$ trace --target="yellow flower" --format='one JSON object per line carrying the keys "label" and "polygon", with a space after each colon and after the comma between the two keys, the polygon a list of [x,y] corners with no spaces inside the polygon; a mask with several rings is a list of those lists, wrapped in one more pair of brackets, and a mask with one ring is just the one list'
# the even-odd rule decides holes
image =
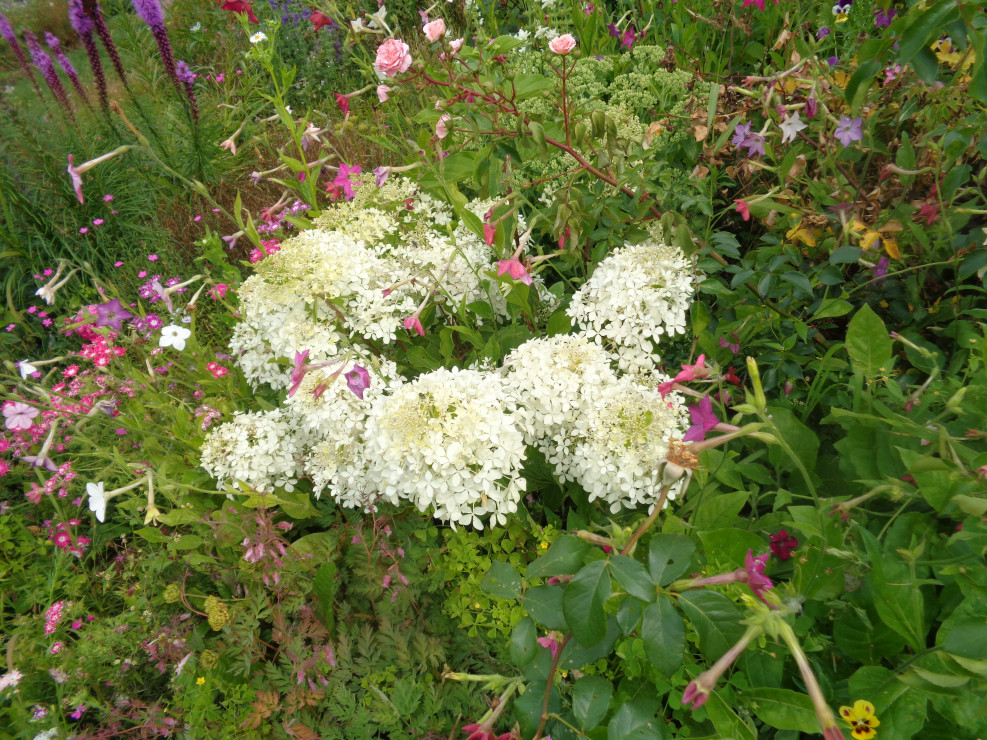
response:
{"label": "yellow flower", "polygon": [[205,683],[206,679],[205,678],[201,676],[197,678],[196,683],[197,685],[201,685]]}
{"label": "yellow flower", "polygon": [[874,707],[871,703],[864,700],[857,700],[852,707],[842,706],[839,711],[840,716],[852,727],[851,735],[857,740],[870,740],[876,736],[876,729],[880,724],[874,713]]}
{"label": "yellow flower", "polygon": [[543,549],[548,549],[549,545],[549,543],[543,541],[543,542],[540,543],[540,548]]}

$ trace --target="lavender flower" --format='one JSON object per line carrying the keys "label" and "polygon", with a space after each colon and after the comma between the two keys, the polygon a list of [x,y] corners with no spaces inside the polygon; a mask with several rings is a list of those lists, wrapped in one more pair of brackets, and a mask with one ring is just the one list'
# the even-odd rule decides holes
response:
{"label": "lavender flower", "polygon": [[862,141],[862,129],[863,119],[859,117],[852,119],[844,115],[841,118],[834,135],[845,147],[849,146],[852,141]]}
{"label": "lavender flower", "polygon": [[36,92],[40,95],[40,89],[24,54],[19,44],[15,33],[7,18],[0,12],[0,36],[3,36],[9,45],[15,57],[29,79]]}
{"label": "lavender flower", "polygon": [[155,39],[159,49],[159,53],[166,72],[180,90],[185,87],[179,79],[176,72],[176,67],[173,53],[164,23],[164,15],[158,0],[132,0],[132,5],[137,13],[149,27]]}
{"label": "lavender flower", "polygon": [[734,130],[734,135],[731,142],[736,148],[742,146],[750,134],[752,123],[743,123],[737,125]]}
{"label": "lavender flower", "polygon": [[82,86],[77,72],[71,62],[62,50],[58,38],[50,32],[45,32],[45,40],[50,49],[54,52],[64,73],[69,79],[76,91],[87,107],[91,107],[89,100]]}
{"label": "lavender flower", "polygon": [[890,27],[893,18],[898,12],[893,8],[891,8],[886,10],[879,7],[874,7],[874,19],[875,27]]}
{"label": "lavender flower", "polygon": [[35,35],[29,31],[25,31],[23,37],[28,47],[33,62],[45,80],[53,96],[59,104],[63,106],[69,118],[74,121],[73,112],[64,88],[61,83],[50,57],[41,47]]}
{"label": "lavender flower", "polygon": [[69,18],[73,28],[79,36],[88,57],[97,89],[97,95],[104,112],[108,111],[108,99],[106,82],[99,53],[93,38],[94,24],[83,8],[81,0],[69,0]]}

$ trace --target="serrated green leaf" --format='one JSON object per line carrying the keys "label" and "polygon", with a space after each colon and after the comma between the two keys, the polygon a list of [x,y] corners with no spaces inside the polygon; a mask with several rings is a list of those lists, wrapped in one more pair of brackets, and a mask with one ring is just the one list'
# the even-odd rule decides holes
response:
{"label": "serrated green leaf", "polygon": [[611,594],[611,580],[606,560],[601,560],[590,563],[582,568],[565,588],[563,595],[563,612],[569,628],[577,640],[584,646],[589,647],[602,640],[606,633],[606,616],[602,607]]}

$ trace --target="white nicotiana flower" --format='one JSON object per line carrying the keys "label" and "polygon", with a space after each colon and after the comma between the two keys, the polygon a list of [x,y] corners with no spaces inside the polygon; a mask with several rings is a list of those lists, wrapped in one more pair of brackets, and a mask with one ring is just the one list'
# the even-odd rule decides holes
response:
{"label": "white nicotiana flower", "polygon": [[250,43],[255,44],[260,43],[267,40],[268,37],[263,32],[259,31],[249,37]]}
{"label": "white nicotiana flower", "polygon": [[292,428],[281,410],[253,413],[237,413],[232,421],[215,427],[207,436],[200,453],[200,465],[220,483],[228,483],[235,489],[246,487],[268,494],[278,487],[292,491],[300,471],[297,461],[298,451]]}
{"label": "white nicotiana flower", "polygon": [[159,347],[173,347],[180,352],[185,348],[187,339],[191,336],[191,330],[181,326],[172,324],[163,327],[161,330],[161,335],[159,339]]}
{"label": "white nicotiana flower", "polygon": [[94,513],[98,521],[102,523],[105,519],[107,499],[105,493],[104,483],[102,481],[97,483],[88,482],[86,486],[88,497],[88,506],[90,511]]}
{"label": "white nicotiana flower", "polygon": [[27,360],[21,360],[18,364],[20,374],[23,380],[25,380],[32,374],[39,371],[36,367]]}
{"label": "white nicotiana flower", "polygon": [[192,32],[198,32],[202,30],[202,26],[200,22],[196,22],[189,30]]}
{"label": "white nicotiana flower", "polygon": [[799,112],[797,111],[789,115],[778,125],[782,132],[782,143],[786,143],[794,140],[799,132],[807,127],[807,124],[801,120]]}
{"label": "white nicotiana flower", "polygon": [[692,264],[681,249],[667,245],[655,239],[650,239],[640,244],[629,245],[614,251],[598,265],[590,278],[574,295],[567,313],[590,337],[609,345],[617,358],[619,368],[626,372],[647,372],[660,360],[653,347],[665,335],[684,334],[696,274]]}

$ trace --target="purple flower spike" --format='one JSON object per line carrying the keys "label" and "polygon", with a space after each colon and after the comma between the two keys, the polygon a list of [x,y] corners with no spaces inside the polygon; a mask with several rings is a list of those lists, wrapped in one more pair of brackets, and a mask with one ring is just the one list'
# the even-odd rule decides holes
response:
{"label": "purple flower spike", "polygon": [[698,405],[689,408],[692,425],[683,438],[683,442],[701,441],[705,439],[706,434],[716,426],[719,422],[713,411],[711,396],[708,394],[702,398]]}
{"label": "purple flower spike", "polygon": [[29,79],[36,92],[40,95],[40,89],[17,38],[15,33],[7,18],[0,12],[0,36],[4,37],[21,67]]}
{"label": "purple flower spike", "polygon": [[95,322],[95,326],[106,326],[117,332],[122,332],[122,321],[133,318],[133,314],[126,309],[118,298],[96,306],[97,318]]}
{"label": "purple flower spike", "polygon": [[108,102],[107,87],[100,57],[93,38],[95,26],[92,20],[86,13],[80,0],[69,0],[69,16],[72,27],[79,36],[88,57],[93,74],[93,78],[97,87],[97,95],[104,113],[108,111]]}
{"label": "purple flower spike", "polygon": [[53,97],[65,110],[69,118],[74,121],[74,115],[68,98],[55,69],[53,62],[46,52],[42,49],[35,35],[29,31],[25,31],[23,37],[28,47],[33,63],[45,80]]}
{"label": "purple flower spike", "polygon": [[181,81],[177,73],[174,57],[164,22],[164,15],[159,0],[132,0],[132,5],[137,13],[149,27],[156,41],[162,62],[168,75],[180,90],[185,91],[185,86]]}
{"label": "purple flower spike", "polygon": [[91,108],[91,105],[79,78],[78,73],[67,56],[63,52],[58,38],[50,32],[45,32],[45,41],[49,47],[55,54],[63,71],[69,79],[80,98],[82,99],[87,108]]}
{"label": "purple flower spike", "polygon": [[347,386],[358,398],[363,399],[365,390],[370,387],[370,375],[367,369],[359,365],[354,365],[354,368],[346,374]]}

